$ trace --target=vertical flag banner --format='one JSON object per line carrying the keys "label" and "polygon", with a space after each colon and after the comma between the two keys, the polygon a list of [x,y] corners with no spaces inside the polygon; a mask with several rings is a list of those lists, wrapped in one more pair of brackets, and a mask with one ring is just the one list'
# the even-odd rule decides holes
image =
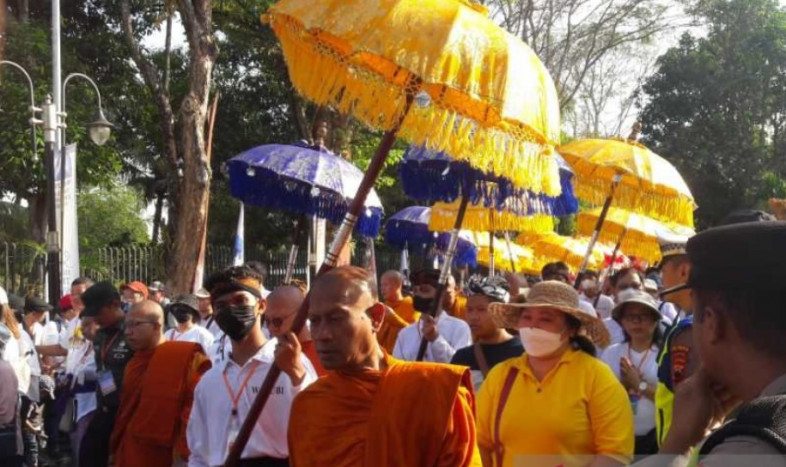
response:
{"label": "vertical flag banner", "polygon": [[[61,291],[69,291],[73,280],[80,276],[79,250],[77,216],[76,189],[76,144],[71,144],[65,147],[64,155],[59,150],[55,150],[55,197],[58,228],[60,232],[61,256]],[[62,178],[63,161],[65,170]],[[61,180],[65,182],[61,187]],[[65,161],[60,160],[64,156]]]}
{"label": "vertical flag banner", "polygon": [[233,266],[239,266],[245,263],[244,246],[244,203],[241,203],[240,208],[237,227],[235,239]]}

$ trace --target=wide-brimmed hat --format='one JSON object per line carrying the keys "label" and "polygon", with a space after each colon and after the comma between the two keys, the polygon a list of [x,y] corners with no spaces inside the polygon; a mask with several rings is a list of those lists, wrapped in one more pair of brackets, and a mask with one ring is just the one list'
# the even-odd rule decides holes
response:
{"label": "wide-brimmed hat", "polygon": [[626,305],[633,303],[641,304],[656,317],[656,320],[660,320],[663,317],[658,309],[657,301],[649,294],[638,290],[627,290],[620,293],[618,297],[618,302],[612,310],[612,318],[619,322]]}
{"label": "wide-brimmed hat", "polygon": [[600,319],[579,308],[579,295],[571,286],[559,281],[545,281],[535,284],[530,288],[526,303],[492,303],[489,307],[489,312],[498,327],[515,329],[519,327],[519,318],[525,308],[548,308],[555,309],[575,318],[581,322],[583,331],[590,337],[595,344],[601,347],[607,346],[610,340],[608,331]]}
{"label": "wide-brimmed hat", "polygon": [[43,299],[33,296],[29,296],[25,298],[24,313],[41,313],[53,310],[53,307]]}
{"label": "wide-brimmed hat", "polygon": [[198,299],[196,295],[190,294],[184,294],[175,298],[170,305],[170,309],[180,308],[181,307],[188,310],[191,313],[197,317],[199,317],[199,310]]}

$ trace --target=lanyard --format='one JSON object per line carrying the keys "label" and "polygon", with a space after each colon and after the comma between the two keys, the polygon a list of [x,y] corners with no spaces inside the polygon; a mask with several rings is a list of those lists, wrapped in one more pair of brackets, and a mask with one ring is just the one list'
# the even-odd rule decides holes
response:
{"label": "lanyard", "polygon": [[254,373],[259,365],[259,361],[256,361],[250,365],[248,374],[246,376],[237,393],[233,393],[231,386],[228,380],[226,368],[222,374],[225,385],[232,405],[232,415],[236,417],[238,413],[237,409],[239,400],[243,393],[251,377]]}
{"label": "lanyard", "polygon": [[103,367],[107,366],[106,365],[106,357],[109,351],[109,350],[112,346],[117,338],[123,331],[117,331],[108,344],[102,347],[101,352],[101,362]]}
{"label": "lanyard", "polygon": [[[647,358],[649,353],[650,353],[651,347],[646,350],[639,363],[635,368],[641,378],[642,374],[641,369]],[[628,357],[631,363],[632,364],[633,364],[633,360],[631,348],[629,343],[628,348]]]}

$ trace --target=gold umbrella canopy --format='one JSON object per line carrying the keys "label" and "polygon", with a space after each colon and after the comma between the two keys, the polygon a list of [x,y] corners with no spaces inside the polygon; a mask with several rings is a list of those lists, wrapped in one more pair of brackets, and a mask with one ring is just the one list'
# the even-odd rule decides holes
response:
{"label": "gold umbrella canopy", "polygon": [[[536,257],[536,264],[541,267],[549,262],[563,261],[575,271],[579,270],[585,253],[591,240],[585,237],[576,238],[563,236],[553,233],[546,234],[521,234],[516,239],[516,243],[532,249]],[[610,254],[612,248],[604,245],[593,251],[588,263],[591,268],[598,269],[603,266],[606,253]]]}
{"label": "gold umbrella canopy", "polygon": [[[475,205],[469,204],[467,208],[461,227],[466,230],[476,232],[522,231],[531,232],[549,232],[554,230],[554,218],[548,215],[541,214],[529,216],[520,215],[505,210],[499,211],[492,207],[486,207],[482,205]],[[460,206],[460,200],[450,203],[435,203],[431,208],[431,214],[429,224],[429,230],[440,232],[448,232],[454,229]]]}
{"label": "gold umbrella canopy", "polygon": [[[636,213],[617,208],[610,208],[597,240],[604,243],[613,244],[620,242],[620,248],[630,256],[635,256],[644,260],[651,264],[657,263],[661,258],[661,254],[657,231],[664,228],[671,230],[679,229],[680,231],[691,230],[679,226],[666,224]],[[592,235],[601,214],[602,208],[597,208],[582,212],[577,215],[577,230],[580,235]]]}
{"label": "gold umbrella canopy", "polygon": [[[485,8],[467,1],[442,0],[282,0],[271,7],[265,19],[270,23],[281,43],[291,79],[297,91],[320,105],[330,105],[376,129],[393,129],[402,118],[399,136],[435,151],[444,151],[457,160],[464,160],[482,171],[508,175],[517,186],[553,196],[560,193],[557,164],[550,155],[550,146],[559,142],[560,120],[557,94],[553,81],[541,61],[524,43],[495,24],[488,18]],[[407,104],[414,97],[415,105]]]}
{"label": "gold umbrella canopy", "polygon": [[[578,198],[594,204],[602,204],[613,193],[612,206],[623,208],[668,223],[675,223],[689,227],[693,226],[694,199],[687,184],[673,165],[641,144],[633,140],[613,139],[589,139],[572,142],[557,149],[574,169],[576,183],[575,192]],[[621,176],[618,185],[611,191],[616,176]]]}

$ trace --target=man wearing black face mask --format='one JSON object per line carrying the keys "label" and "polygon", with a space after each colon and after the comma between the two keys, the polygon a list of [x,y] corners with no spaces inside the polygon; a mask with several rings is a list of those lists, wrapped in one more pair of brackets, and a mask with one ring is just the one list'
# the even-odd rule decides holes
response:
{"label": "man wearing black face mask", "polygon": [[206,353],[210,351],[214,341],[213,335],[206,329],[196,324],[200,318],[198,307],[198,300],[196,296],[188,294],[177,297],[169,307],[169,312],[175,319],[177,323],[176,327],[167,331],[164,336],[166,341],[181,341],[198,343]]}
{"label": "man wearing black face mask", "polygon": [[242,454],[241,464],[268,466],[288,466],[287,428],[292,401],[300,391],[316,380],[317,376],[313,366],[303,354],[296,336],[290,332],[268,341],[261,330],[260,321],[267,305],[260,292],[261,279],[256,271],[246,266],[230,268],[209,278],[206,288],[210,293],[216,323],[231,341],[232,351],[230,358],[217,364],[203,376],[195,390],[194,401],[187,431],[188,445],[191,452],[190,465],[223,465],[230,446],[234,442],[261,385],[274,362],[286,376],[279,378]]}
{"label": "man wearing black face mask", "polygon": [[449,315],[441,305],[435,317],[429,314],[433,308],[434,302],[443,303],[444,295],[437,298],[437,288],[440,272],[434,268],[415,272],[411,278],[414,293],[413,302],[415,309],[421,313],[419,322],[410,325],[400,331],[393,352],[395,358],[412,361],[416,360],[422,336],[428,341],[428,346],[423,360],[441,363],[449,363],[458,349],[470,346],[472,342],[471,330],[465,321]]}

